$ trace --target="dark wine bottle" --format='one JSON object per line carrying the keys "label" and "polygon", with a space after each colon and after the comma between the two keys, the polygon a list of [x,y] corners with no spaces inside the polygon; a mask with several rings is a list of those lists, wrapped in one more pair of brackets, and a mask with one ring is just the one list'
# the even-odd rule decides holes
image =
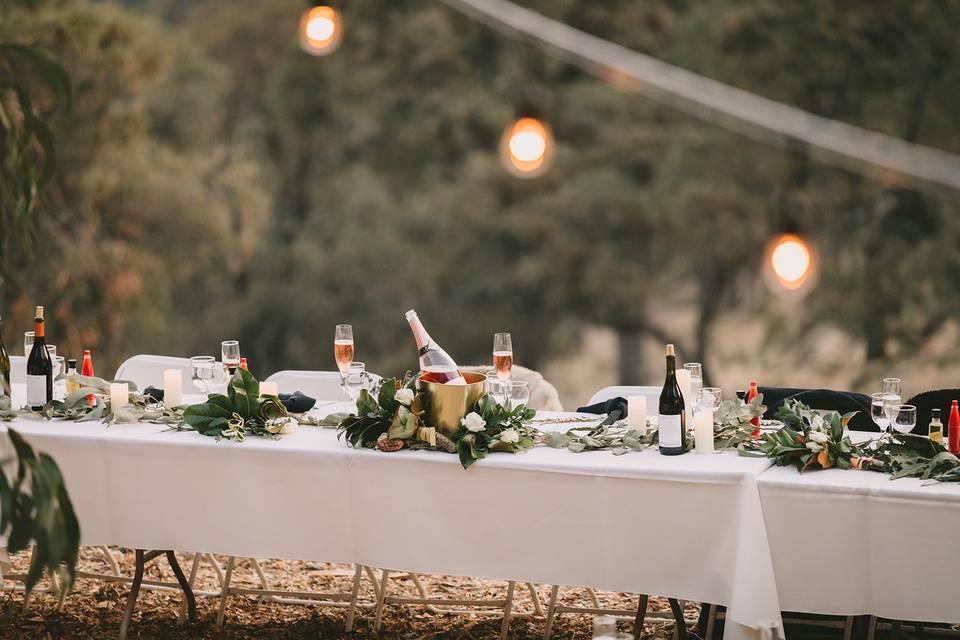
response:
{"label": "dark wine bottle", "polygon": [[686,416],[684,400],[676,378],[676,359],[674,345],[668,344],[666,348],[666,377],[659,400],[659,449],[661,454],[668,455],[680,455],[687,452],[686,430]]}
{"label": "dark wine bottle", "polygon": [[9,356],[2,339],[2,331],[0,331],[0,390],[4,397],[11,398],[11,387],[10,383],[11,369]]}
{"label": "dark wine bottle", "polygon": [[35,336],[33,345],[27,361],[27,405],[33,409],[39,409],[53,399],[53,374],[52,361],[45,342],[44,333],[44,310],[42,306],[37,306],[35,317]]}

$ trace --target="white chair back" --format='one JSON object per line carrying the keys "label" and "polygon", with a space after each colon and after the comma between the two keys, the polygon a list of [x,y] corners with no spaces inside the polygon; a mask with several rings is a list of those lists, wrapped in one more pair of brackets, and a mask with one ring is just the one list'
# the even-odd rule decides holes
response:
{"label": "white chair back", "polygon": [[11,371],[11,384],[26,384],[26,366],[27,356],[9,356]]}
{"label": "white chair back", "polygon": [[167,369],[180,369],[182,373],[182,386],[184,394],[202,394],[202,390],[193,385],[192,380],[193,371],[189,358],[144,354],[140,354],[132,357],[123,362],[117,370],[114,379],[134,382],[137,386],[138,390],[142,391],[149,386],[163,388],[163,372]]}
{"label": "white chair back", "polygon": [[586,404],[593,404],[605,401],[618,396],[625,398],[629,396],[646,396],[647,400],[647,413],[651,415],[656,414],[660,395],[662,388],[657,386],[610,386],[597,391]]}
{"label": "white chair back", "polygon": [[334,371],[283,370],[272,374],[265,380],[277,383],[278,393],[291,393],[298,391],[319,401],[334,401],[343,399],[343,392],[341,382],[341,373]]}

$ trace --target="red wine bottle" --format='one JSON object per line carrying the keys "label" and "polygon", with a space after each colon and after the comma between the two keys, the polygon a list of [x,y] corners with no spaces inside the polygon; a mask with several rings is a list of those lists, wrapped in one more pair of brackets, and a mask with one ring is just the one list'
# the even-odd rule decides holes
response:
{"label": "red wine bottle", "polygon": [[414,310],[406,312],[406,318],[414,335],[419,352],[419,360],[422,379],[431,382],[450,384],[466,384],[466,381],[454,360],[432,339],[423,326]]}
{"label": "red wine bottle", "polygon": [[53,373],[52,362],[45,342],[44,331],[44,306],[37,306],[35,317],[35,336],[33,345],[27,361],[27,403],[30,408],[37,410],[53,400]]}
{"label": "red wine bottle", "polygon": [[659,452],[664,455],[680,455],[687,452],[686,433],[686,414],[684,400],[676,378],[676,359],[674,345],[668,344],[666,348],[666,377],[659,400]]}
{"label": "red wine bottle", "polygon": [[[749,404],[758,394],[758,383],[755,381],[751,381],[747,397],[747,403]],[[754,426],[754,430],[751,437],[759,438],[761,434],[760,425],[760,417],[758,416],[750,420]]]}

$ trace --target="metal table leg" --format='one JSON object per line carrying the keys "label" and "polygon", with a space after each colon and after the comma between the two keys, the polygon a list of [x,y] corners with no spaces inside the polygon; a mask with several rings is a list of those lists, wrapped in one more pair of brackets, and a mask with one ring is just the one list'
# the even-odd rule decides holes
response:
{"label": "metal table leg", "polygon": [[192,623],[196,621],[195,597],[191,587],[184,574],[172,550],[154,550],[148,551],[141,549],[135,549],[135,570],[127,603],[121,623],[119,633],[120,640],[126,640],[129,628],[135,608],[137,599],[141,586],[146,563],[165,555],[187,600],[188,616]]}
{"label": "metal table leg", "polygon": [[635,619],[633,636],[634,640],[639,640],[642,634],[644,622],[648,607],[649,596],[645,594],[640,594],[637,612]]}

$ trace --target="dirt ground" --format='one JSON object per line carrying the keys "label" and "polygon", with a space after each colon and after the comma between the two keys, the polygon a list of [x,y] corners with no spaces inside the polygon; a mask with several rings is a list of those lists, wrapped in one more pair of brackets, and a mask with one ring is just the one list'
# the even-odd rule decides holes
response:
{"label": "dirt ground", "polygon": [[[142,590],[140,595],[129,638],[158,638],[176,640],[199,638],[232,639],[350,639],[389,638],[424,640],[444,638],[474,640],[498,638],[502,619],[498,612],[487,615],[434,613],[423,607],[391,605],[386,608],[382,636],[373,631],[373,609],[360,609],[353,633],[344,632],[346,608],[263,602],[247,596],[233,595],[229,597],[224,627],[216,627],[217,598],[198,597],[198,623],[178,623],[182,599],[172,592]],[[56,599],[51,593],[34,593],[24,613],[22,592],[0,592],[0,636],[3,640],[36,639],[93,639],[116,638],[128,591],[128,585],[81,577],[58,612]],[[303,562],[267,560],[260,563],[273,589],[323,591],[349,591],[353,574],[351,566]],[[446,576],[420,576],[431,597],[505,598],[505,582]],[[511,622],[510,637],[517,640],[530,640],[543,637],[544,619],[522,615],[533,611],[531,593],[518,584],[513,611],[521,615]],[[564,613],[555,624],[553,638],[578,640],[592,638],[592,616]],[[635,610],[638,596],[624,593],[600,593],[603,606]],[[97,549],[82,549],[81,570],[104,572],[108,569]],[[404,573],[391,580],[388,595],[417,595],[415,585]],[[147,566],[146,580],[175,581],[163,558]],[[206,563],[201,563],[196,589],[215,590],[218,584],[214,570]],[[233,586],[256,586],[256,576],[246,563],[235,570]],[[567,604],[591,605],[585,590],[578,589],[561,590],[561,601]],[[665,639],[672,636],[672,625],[657,623],[645,626],[645,638]],[[133,552],[113,549],[124,575],[133,575]],[[13,572],[23,572],[28,561],[24,553],[14,559]],[[649,610],[669,612],[666,600],[653,598]],[[369,602],[374,595],[370,582],[365,577],[361,597]],[[537,591],[545,609],[549,595],[549,586],[538,584]],[[177,554],[185,571],[189,571],[192,555]],[[687,617],[695,617],[699,607],[690,603],[687,608]],[[633,624],[622,622],[620,631],[630,631]],[[217,558],[225,566],[226,557]]]}

